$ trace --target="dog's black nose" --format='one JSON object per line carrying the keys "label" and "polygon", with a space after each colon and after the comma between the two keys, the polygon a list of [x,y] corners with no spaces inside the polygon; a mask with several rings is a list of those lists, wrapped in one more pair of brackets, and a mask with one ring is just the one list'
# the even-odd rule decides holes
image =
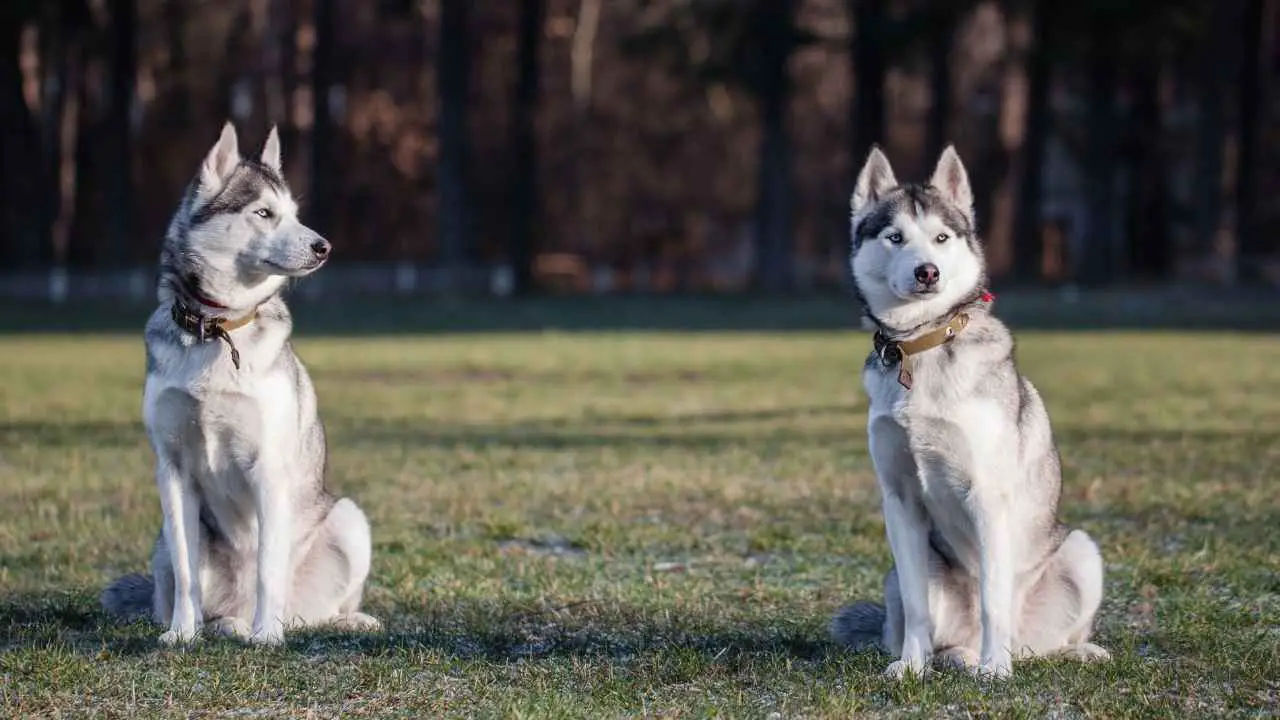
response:
{"label": "dog's black nose", "polygon": [[316,240],[311,244],[311,248],[318,258],[325,258],[329,253],[331,249],[331,243],[322,238]]}
{"label": "dog's black nose", "polygon": [[914,271],[914,275],[917,281],[923,285],[928,286],[935,285],[938,281],[940,276],[938,267],[932,263],[925,263],[916,267]]}

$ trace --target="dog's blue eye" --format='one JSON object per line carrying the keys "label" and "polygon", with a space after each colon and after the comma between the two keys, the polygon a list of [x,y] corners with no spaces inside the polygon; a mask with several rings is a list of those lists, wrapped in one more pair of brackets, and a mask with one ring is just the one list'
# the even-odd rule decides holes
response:
{"label": "dog's blue eye", "polygon": [[272,217],[272,213],[269,209],[265,208],[260,208],[254,212],[259,217],[265,219],[269,219]]}
{"label": "dog's blue eye", "polygon": [[886,236],[889,241],[894,244],[900,244],[903,240],[903,236],[899,233],[895,232],[890,234]]}
{"label": "dog's blue eye", "polygon": [[940,233],[935,238],[936,242],[940,244],[945,243],[949,239],[949,235],[946,233]]}

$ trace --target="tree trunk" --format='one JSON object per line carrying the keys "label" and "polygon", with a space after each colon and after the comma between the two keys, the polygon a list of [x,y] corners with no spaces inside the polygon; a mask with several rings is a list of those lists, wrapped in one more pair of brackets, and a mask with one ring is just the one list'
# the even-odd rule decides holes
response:
{"label": "tree trunk", "polygon": [[1239,0],[1219,0],[1213,4],[1210,34],[1202,49],[1200,60],[1199,116],[1196,144],[1196,171],[1194,176],[1192,197],[1195,210],[1194,234],[1197,254],[1201,261],[1214,259],[1216,251],[1216,239],[1220,228],[1223,198],[1222,185],[1224,144],[1226,133],[1226,119],[1224,108],[1227,102],[1226,89],[1233,79],[1235,48],[1239,41],[1235,19]]}
{"label": "tree trunk", "polygon": [[443,0],[441,21],[439,27],[439,59],[437,65],[440,108],[439,132],[441,145],[438,186],[440,207],[439,214],[440,259],[445,272],[445,281],[449,286],[461,281],[468,247],[469,196],[467,184],[468,151],[467,108],[470,58],[468,16],[470,0]]}
{"label": "tree trunk", "polygon": [[81,35],[72,52],[71,81],[68,86],[68,109],[63,128],[74,128],[74,135],[63,134],[63,162],[61,177],[63,196],[62,215],[59,220],[60,234],[65,232],[67,252],[66,261],[69,267],[82,269],[99,267],[113,253],[107,246],[114,239],[102,237],[105,205],[101,194],[106,177],[116,170],[106,165],[109,140],[105,135],[106,127],[100,93],[94,92],[93,83],[110,72],[105,65],[97,27]]}
{"label": "tree trunk", "polygon": [[[43,200],[40,211],[42,227],[48,228],[47,240],[34,255],[39,265],[64,264],[67,258],[75,174],[74,152],[76,131],[68,122],[68,101],[75,112],[78,100],[74,92],[79,83],[72,56],[80,56],[78,36],[83,19],[81,4],[76,0],[44,3],[41,32],[42,102],[41,127]],[[69,150],[72,158],[66,157]]]}
{"label": "tree trunk", "polygon": [[[592,142],[592,116],[593,72],[595,64],[596,41],[605,0],[580,0],[570,53],[570,86],[573,103],[573,129],[572,134],[573,160],[563,192],[571,200],[574,210],[572,244],[581,251],[594,268],[602,259],[601,238],[596,236],[597,227],[594,222],[599,213],[592,206],[593,195],[586,191],[596,164]],[[593,280],[593,290],[601,290],[601,286]]]}
{"label": "tree trunk", "polygon": [[931,100],[927,126],[927,163],[931,163],[939,156],[950,140],[951,94],[951,64],[950,60],[955,34],[955,18],[954,11],[949,3],[955,0],[945,0],[931,8],[928,33]]}
{"label": "tree trunk", "polygon": [[286,165],[298,148],[297,120],[294,103],[297,91],[298,80],[297,67],[297,22],[295,18],[295,3],[291,0],[275,0],[274,6],[279,47],[278,81],[283,102],[282,123],[279,132]]}
{"label": "tree trunk", "polygon": [[1133,277],[1146,280],[1166,280],[1171,268],[1172,255],[1168,177],[1168,169],[1160,144],[1163,123],[1159,97],[1160,66],[1149,60],[1139,65],[1131,79],[1133,106],[1125,155],[1130,165],[1131,188],[1127,199],[1126,226],[1128,241],[1128,266]]}
{"label": "tree trunk", "polygon": [[788,65],[794,42],[793,19],[790,0],[759,0],[755,12],[760,67],[756,87],[761,116],[761,141],[757,185],[756,230],[757,252],[756,285],[767,292],[783,292],[790,289],[792,278],[791,223],[792,199],[790,151],[787,124],[787,113],[790,96]]}
{"label": "tree trunk", "polygon": [[1106,285],[1114,280],[1118,273],[1114,227],[1115,215],[1116,140],[1115,129],[1117,123],[1116,80],[1116,66],[1111,23],[1100,19],[1093,28],[1088,60],[1089,91],[1087,116],[1086,185],[1086,226],[1083,231],[1078,281],[1087,286]]}
{"label": "tree trunk", "polygon": [[1236,212],[1237,236],[1236,271],[1238,280],[1255,283],[1260,277],[1258,263],[1267,252],[1275,248],[1275,243],[1266,243],[1258,225],[1257,211],[1258,157],[1261,151],[1259,140],[1262,109],[1267,107],[1266,94],[1269,84],[1261,82],[1264,36],[1267,32],[1266,2],[1262,0],[1247,0],[1240,31],[1244,40],[1237,92],[1239,120],[1238,144],[1236,170]]}
{"label": "tree trunk", "polygon": [[3,10],[3,25],[0,29],[0,148],[3,164],[0,168],[0,200],[4,203],[0,221],[0,269],[34,265],[41,259],[41,248],[47,248],[49,242],[47,225],[42,224],[42,214],[38,211],[46,190],[37,180],[41,177],[38,134],[23,92],[23,78],[20,62],[20,40],[25,18],[16,16],[11,7]]}
{"label": "tree trunk", "polygon": [[136,215],[133,170],[132,113],[137,71],[136,37],[137,17],[136,0],[110,0],[111,41],[110,84],[105,130],[104,187],[109,189],[107,227],[109,250],[105,255],[113,265],[133,264],[138,246],[135,228]]}
{"label": "tree trunk", "polygon": [[313,50],[312,77],[313,121],[311,136],[311,172],[309,212],[311,226],[322,234],[333,232],[334,202],[333,182],[335,169],[333,149],[335,136],[329,98],[333,84],[334,68],[333,59],[335,47],[334,0],[314,0],[315,45]]}
{"label": "tree trunk", "polygon": [[885,0],[850,0],[854,26],[851,38],[853,45],[851,55],[855,81],[853,107],[853,143],[852,154],[855,172],[867,155],[872,145],[884,142],[885,114],[884,84],[887,64],[883,40],[886,22]]}
{"label": "tree trunk", "polygon": [[187,86],[187,65],[185,48],[186,4],[189,0],[166,0],[164,7],[164,22],[169,44],[168,90],[167,115],[172,127],[176,130],[185,127],[189,124],[190,112],[189,90]]}
{"label": "tree trunk", "polygon": [[545,0],[522,0],[520,6],[517,59],[518,73],[511,129],[511,147],[513,155],[513,168],[511,180],[511,205],[512,219],[510,245],[510,258],[514,272],[513,291],[517,294],[529,294],[533,289],[533,263],[538,244],[537,209],[537,167],[535,125],[539,89],[541,39],[545,15]]}
{"label": "tree trunk", "polygon": [[1043,188],[1043,170],[1048,139],[1051,132],[1050,91],[1053,78],[1051,25],[1058,20],[1052,11],[1053,0],[1036,0],[1033,21],[1034,35],[1027,65],[1027,102],[1023,144],[1019,165],[1021,169],[1014,225],[1014,275],[1018,281],[1033,283],[1041,279],[1044,248],[1042,226]]}

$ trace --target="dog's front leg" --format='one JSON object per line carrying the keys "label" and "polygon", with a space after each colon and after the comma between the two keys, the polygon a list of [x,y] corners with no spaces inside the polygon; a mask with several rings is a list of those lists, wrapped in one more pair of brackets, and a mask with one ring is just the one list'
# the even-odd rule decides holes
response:
{"label": "dog's front leg", "polygon": [[889,665],[885,674],[899,678],[909,671],[919,676],[924,674],[933,653],[932,620],[929,611],[928,531],[923,509],[916,498],[902,496],[886,487],[883,491],[883,506],[887,535],[895,562],[904,615],[903,642],[900,658]]}
{"label": "dog's front leg", "polygon": [[284,617],[288,601],[287,595],[291,582],[291,561],[293,513],[288,492],[289,485],[284,480],[282,471],[269,471],[270,465],[258,463],[262,471],[255,474],[258,528],[258,556],[257,599],[251,639],[258,643],[276,645],[284,642]]}
{"label": "dog's front leg", "polygon": [[980,544],[980,607],[982,627],[982,643],[980,665],[976,670],[979,674],[997,678],[1008,678],[1012,673],[1013,611],[1015,573],[1012,540],[1009,534],[1009,521],[1006,503],[999,497],[986,498],[979,495],[977,525]]}
{"label": "dog's front leg", "polygon": [[200,564],[199,497],[189,478],[182,475],[175,466],[158,453],[156,478],[163,514],[163,531],[172,565],[174,580],[174,602],[170,628],[160,636],[160,642],[167,645],[190,642],[196,639],[203,621],[202,598],[200,582]]}

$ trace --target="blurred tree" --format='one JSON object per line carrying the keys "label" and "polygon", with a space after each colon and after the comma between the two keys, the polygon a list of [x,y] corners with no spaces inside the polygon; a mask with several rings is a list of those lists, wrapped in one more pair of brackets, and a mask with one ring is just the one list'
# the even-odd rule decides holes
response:
{"label": "blurred tree", "polygon": [[951,142],[950,131],[952,83],[951,73],[952,61],[951,57],[954,41],[957,17],[965,10],[967,4],[954,0],[931,0],[927,8],[927,29],[924,37],[927,45],[931,102],[927,124],[926,148],[929,161],[939,157],[946,145]]}
{"label": "blurred tree", "polygon": [[[1084,222],[1078,230],[1081,256],[1074,263],[1078,280],[1089,285],[1109,284],[1131,273],[1148,278],[1165,277],[1172,267],[1172,203],[1161,139],[1165,132],[1160,87],[1162,68],[1182,55],[1202,24],[1201,14],[1208,9],[1199,0],[1081,0],[1072,6],[1053,7],[1053,40],[1043,44],[1055,63],[1062,66],[1069,82],[1082,75],[1085,105],[1081,128],[1067,111],[1059,121],[1059,136],[1084,170]],[[1126,114],[1118,101],[1122,87],[1130,100]],[[1118,204],[1123,186],[1124,207]],[[1020,229],[1019,241],[1029,241]],[[1035,236],[1037,250],[1040,244],[1038,229]]]}
{"label": "blurred tree", "polygon": [[1161,64],[1158,59],[1147,57],[1135,62],[1127,78],[1132,107],[1122,154],[1123,159],[1130,169],[1129,184],[1125,214],[1125,234],[1128,239],[1127,266],[1130,275],[1138,279],[1157,280],[1166,278],[1172,269],[1173,249],[1171,238],[1171,198],[1168,163],[1163,150],[1163,114],[1160,100]]}
{"label": "blurred tree", "polygon": [[517,58],[517,74],[511,130],[511,149],[513,156],[510,199],[511,213],[510,260],[514,273],[513,292],[526,295],[533,290],[533,264],[538,245],[537,202],[537,178],[538,170],[535,133],[541,66],[539,61],[545,16],[544,0],[521,0],[519,11]]}
{"label": "blurred tree", "polygon": [[884,85],[888,64],[884,41],[888,26],[885,0],[848,0],[853,27],[850,39],[852,45],[850,55],[853,65],[854,88],[852,113],[853,143],[851,154],[856,171],[869,152],[871,145],[885,142],[885,119],[886,113]]}
{"label": "blurred tree", "polygon": [[1195,38],[1205,23],[1203,5],[1195,0],[1130,0],[1127,13],[1116,20],[1128,39],[1119,48],[1121,71],[1130,100],[1130,111],[1120,159],[1126,168],[1129,190],[1126,194],[1124,235],[1127,242],[1126,271],[1132,277],[1145,280],[1166,280],[1173,269],[1175,252],[1173,227],[1176,214],[1170,179],[1171,172],[1170,159],[1165,149],[1167,134],[1163,93],[1170,68],[1176,68],[1193,47]]}
{"label": "blurred tree", "polygon": [[650,10],[647,23],[627,39],[626,50],[645,57],[672,75],[705,86],[745,87],[757,102],[760,120],[760,140],[757,170],[755,221],[756,251],[754,286],[773,292],[789,290],[792,280],[792,162],[787,121],[791,92],[789,62],[795,51],[820,39],[798,28],[794,21],[794,4],[785,0],[674,0],[670,2],[647,0],[641,4]]}
{"label": "blurred tree", "polygon": [[[262,42],[264,55],[262,82],[265,97],[266,119],[268,123],[277,125],[284,158],[292,158],[297,148],[297,136],[293,102],[297,87],[297,28],[294,16],[294,0],[270,0],[266,9],[266,25]],[[292,163],[286,162],[286,168]]]}
{"label": "blurred tree", "polygon": [[1274,241],[1268,246],[1258,225],[1257,208],[1260,146],[1259,141],[1263,107],[1267,107],[1269,84],[1261,82],[1264,53],[1264,39],[1270,34],[1268,25],[1273,16],[1268,10],[1267,0],[1246,0],[1241,25],[1243,39],[1242,56],[1237,90],[1239,126],[1236,167],[1236,217],[1237,233],[1236,276],[1247,283],[1260,279],[1259,262],[1265,253],[1276,248]]}
{"label": "blurred tree", "polygon": [[792,263],[792,174],[787,118],[791,88],[787,65],[797,41],[791,0],[757,0],[752,7],[754,44],[758,49],[758,67],[753,74],[753,89],[759,103],[761,122],[756,211],[756,229],[758,246],[755,283],[758,288],[771,292],[782,292],[790,289],[793,280]]}
{"label": "blurred tree", "polygon": [[47,219],[43,206],[46,197],[38,127],[24,96],[21,60],[21,40],[24,29],[38,17],[39,0],[11,0],[0,5],[0,157],[4,158],[0,171],[0,202],[4,203],[0,223],[0,268],[31,267],[47,262],[50,244]]}
{"label": "blurred tree", "polygon": [[42,142],[45,165],[46,219],[49,228],[52,259],[57,264],[75,262],[75,249],[70,246],[76,209],[79,151],[84,117],[81,108],[86,43],[92,21],[92,14],[86,0],[58,0],[43,3],[40,26],[40,54],[42,98]]}
{"label": "blurred tree", "polygon": [[572,158],[562,192],[573,208],[572,229],[568,244],[582,249],[594,260],[600,259],[601,232],[597,221],[598,215],[590,205],[590,197],[586,190],[597,171],[597,157],[594,151],[593,82],[597,51],[597,39],[604,10],[604,0],[580,0],[574,27],[570,55],[570,90],[572,102],[572,137],[568,148]]}
{"label": "blurred tree", "polygon": [[66,264],[74,268],[91,268],[113,256],[114,230],[105,226],[105,217],[110,211],[104,190],[117,179],[113,174],[120,171],[107,165],[108,144],[106,117],[109,100],[110,54],[109,18],[102,13],[91,12],[69,37],[72,43],[68,51],[69,65],[65,127],[74,128],[73,133],[62,135],[64,159],[61,175],[63,206],[57,226],[58,244],[66,246]]}
{"label": "blurred tree", "polygon": [[337,199],[333,190],[336,165],[334,161],[336,136],[330,104],[330,96],[334,83],[335,22],[334,13],[334,0],[313,0],[315,35],[312,57],[312,86],[313,120],[311,138],[310,223],[322,234],[334,232],[334,206]]}
{"label": "blurred tree", "polygon": [[165,31],[168,43],[168,76],[167,93],[169,101],[166,105],[171,126],[177,128],[183,127],[188,123],[190,115],[190,96],[187,77],[187,55],[184,34],[186,30],[186,5],[189,0],[166,0],[163,9],[163,16]]}
{"label": "blurred tree", "polygon": [[1103,285],[1113,280],[1117,269],[1115,221],[1117,128],[1119,121],[1117,102],[1117,54],[1115,50],[1120,35],[1115,16],[1104,9],[1094,9],[1088,21],[1090,29],[1086,55],[1087,99],[1084,164],[1086,213],[1078,280],[1085,285]]}
{"label": "blurred tree", "polygon": [[1194,231],[1195,245],[1199,255],[1206,260],[1212,257],[1221,223],[1223,197],[1222,188],[1224,146],[1227,128],[1226,124],[1227,90],[1235,78],[1235,66],[1240,40],[1238,20],[1241,0],[1217,0],[1211,4],[1208,33],[1202,37],[1200,55],[1198,112],[1195,149],[1196,156],[1192,202],[1195,214]]}
{"label": "blurred tree", "polygon": [[[1044,248],[1042,222],[1044,165],[1049,135],[1052,131],[1052,118],[1050,104],[1050,90],[1053,79],[1054,27],[1060,20],[1054,15],[1058,11],[1055,0],[1031,0],[1032,39],[1027,65],[1027,101],[1020,166],[1021,179],[1018,184],[1014,228],[1014,277],[1021,282],[1036,282],[1041,278]],[[1005,8],[1018,12],[1011,2]]]}
{"label": "blurred tree", "polygon": [[470,194],[468,188],[469,141],[466,119],[467,113],[470,61],[469,0],[442,0],[442,13],[439,28],[439,56],[437,67],[440,102],[439,134],[441,147],[439,160],[440,228],[439,240],[442,264],[449,282],[460,282],[469,247]]}
{"label": "blurred tree", "polygon": [[138,259],[135,255],[138,244],[135,240],[137,210],[135,204],[133,164],[134,154],[132,119],[137,71],[137,29],[138,20],[136,0],[110,0],[108,7],[110,28],[110,76],[104,133],[104,170],[106,174],[102,187],[107,188],[107,233],[110,251],[104,255],[112,265],[127,265]]}

